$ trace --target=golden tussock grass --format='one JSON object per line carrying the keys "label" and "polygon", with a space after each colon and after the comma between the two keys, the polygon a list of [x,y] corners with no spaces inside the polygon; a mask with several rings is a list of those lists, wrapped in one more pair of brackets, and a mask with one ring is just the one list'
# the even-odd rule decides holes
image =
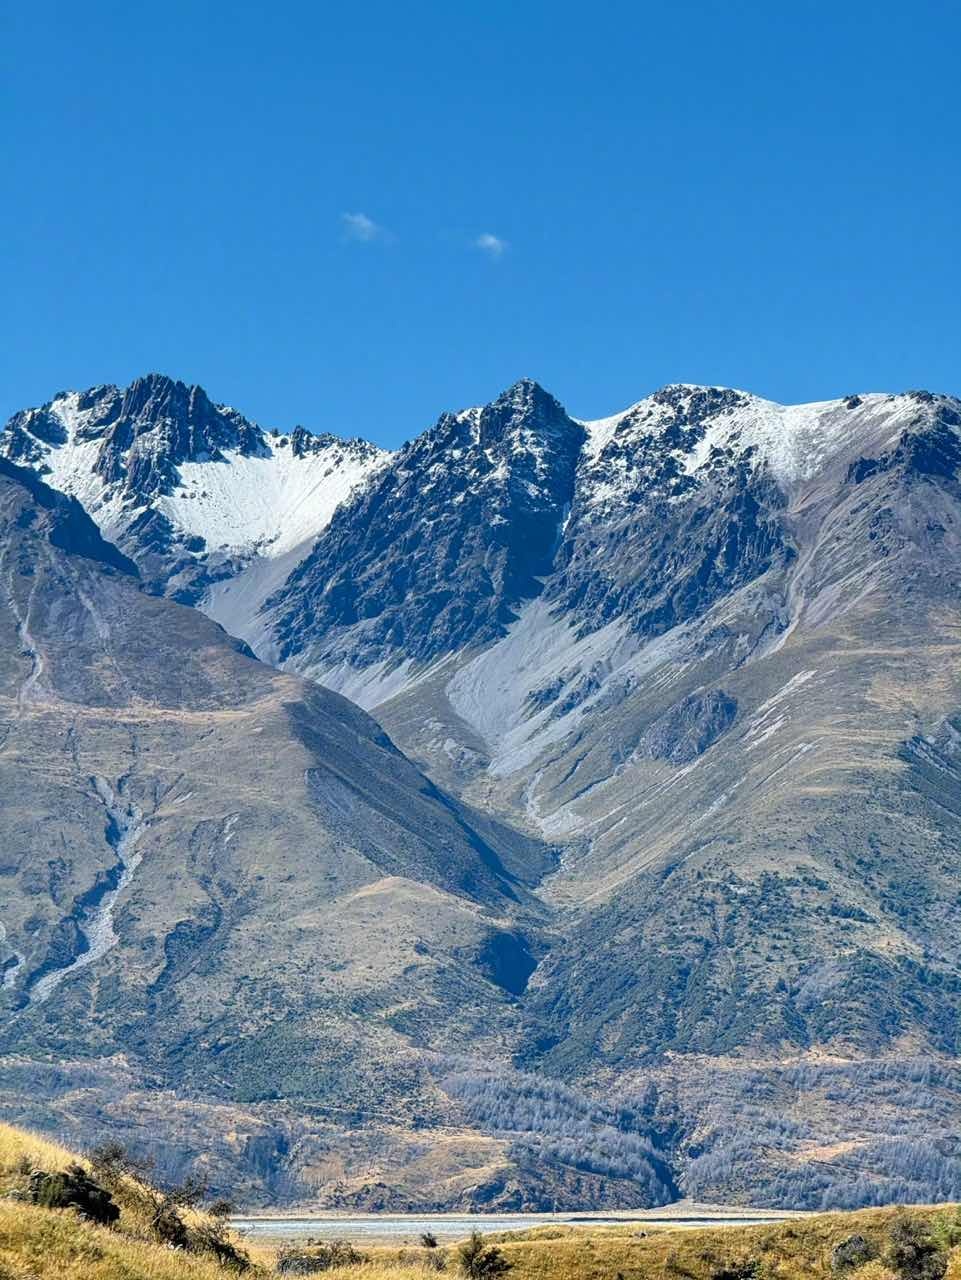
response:
{"label": "golden tussock grass", "polygon": [[225,1272],[214,1262],[129,1236],[119,1230],[93,1226],[70,1210],[48,1210],[29,1205],[8,1202],[0,1204],[0,1280],[224,1280]]}
{"label": "golden tussock grass", "polygon": [[[0,1123],[0,1280],[191,1280],[223,1279],[226,1271],[212,1258],[172,1249],[157,1242],[150,1230],[151,1199],[147,1187],[129,1175],[111,1188],[121,1216],[113,1228],[98,1227],[71,1210],[48,1210],[11,1197],[25,1188],[30,1170],[61,1171],[76,1163],[90,1171],[90,1161],[40,1135]],[[263,1273],[273,1267],[275,1252],[254,1246],[245,1249]],[[198,1209],[184,1208],[177,1210],[187,1226],[196,1228],[212,1220]]]}
{"label": "golden tussock grass", "polygon": [[[893,1226],[905,1215],[921,1223],[948,1255],[944,1280],[961,1280],[961,1209],[957,1206],[933,1206],[823,1214],[768,1225],[687,1229],[670,1226],[544,1227],[531,1232],[490,1235],[511,1265],[509,1280],[712,1280],[725,1270],[762,1280],[839,1280],[831,1265],[834,1247],[854,1234],[864,1236],[877,1256],[872,1262],[843,1272],[844,1280],[901,1280],[887,1260]],[[74,1153],[37,1135],[0,1124],[0,1280],[221,1280],[233,1273],[211,1257],[171,1249],[148,1237],[145,1188],[131,1177],[115,1189],[122,1216],[114,1228],[95,1226],[71,1210],[50,1210],[8,1197],[22,1187],[31,1167],[58,1171],[79,1160]],[[441,1246],[448,1265],[440,1272],[427,1264],[426,1250],[380,1246],[365,1248],[367,1261],[322,1273],[338,1280],[423,1280],[427,1276],[457,1278],[456,1247]],[[256,1280],[275,1274],[276,1252],[272,1248],[244,1243],[254,1265],[247,1275]],[[193,1221],[202,1222],[204,1214],[193,1212]]]}
{"label": "golden tussock grass", "polygon": [[[508,1280],[630,1280],[710,1280],[719,1271],[756,1262],[758,1280],[838,1280],[841,1273],[845,1280],[900,1280],[885,1262],[892,1226],[903,1215],[922,1220],[935,1235],[949,1240],[961,1236],[961,1212],[956,1205],[902,1209],[890,1208],[815,1215],[774,1224],[751,1226],[709,1226],[693,1229],[662,1225],[640,1228],[630,1225],[596,1228],[552,1226],[525,1233],[491,1234],[489,1242],[497,1243],[512,1266]],[[862,1267],[838,1273],[832,1269],[831,1258],[834,1247],[855,1234],[864,1235],[880,1256]],[[350,1272],[360,1278],[401,1274],[389,1269],[399,1250],[370,1250],[372,1268]],[[945,1280],[961,1280],[961,1248],[951,1248]],[[446,1274],[456,1276],[456,1267],[448,1267]],[[408,1273],[424,1276],[420,1269]]]}
{"label": "golden tussock grass", "polygon": [[0,1190],[8,1190],[10,1174],[21,1161],[27,1159],[34,1167],[55,1168],[60,1169],[72,1162],[87,1165],[75,1153],[40,1135],[2,1123],[0,1123]]}

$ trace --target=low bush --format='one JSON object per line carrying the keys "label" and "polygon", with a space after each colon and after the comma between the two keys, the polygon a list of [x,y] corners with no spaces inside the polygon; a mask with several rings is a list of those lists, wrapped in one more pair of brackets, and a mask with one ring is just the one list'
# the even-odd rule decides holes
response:
{"label": "low bush", "polygon": [[486,1244],[482,1235],[475,1230],[466,1242],[458,1247],[458,1259],[462,1274],[470,1280],[491,1280],[506,1273],[511,1268],[511,1264],[497,1247]]}
{"label": "low bush", "polygon": [[760,1264],[756,1259],[729,1261],[711,1272],[711,1280],[756,1280],[760,1271]]}
{"label": "low bush", "polygon": [[918,1218],[905,1215],[897,1219],[892,1226],[890,1234],[890,1244],[885,1260],[888,1266],[903,1280],[943,1280],[947,1267],[947,1253],[933,1236],[927,1223]]}
{"label": "low bush", "polygon": [[226,1220],[233,1206],[226,1200],[215,1200],[205,1215],[200,1211],[207,1192],[204,1184],[189,1177],[179,1184],[159,1188],[147,1181],[152,1168],[151,1162],[134,1158],[119,1143],[107,1143],[93,1149],[89,1156],[94,1172],[118,1197],[123,1196],[145,1222],[150,1235],[159,1243],[192,1253],[210,1255],[223,1267],[242,1273],[251,1270],[250,1258],[231,1238]]}
{"label": "low bush", "polygon": [[367,1261],[366,1256],[354,1248],[350,1242],[344,1241],[314,1243],[302,1248],[294,1246],[281,1249],[277,1257],[276,1270],[278,1274],[293,1276],[311,1275],[343,1267],[360,1264]]}
{"label": "low bush", "polygon": [[109,1191],[91,1179],[81,1165],[71,1164],[62,1172],[49,1173],[36,1169],[29,1176],[29,1197],[33,1203],[41,1207],[53,1209],[73,1209],[99,1225],[112,1225],[120,1218],[120,1210]]}
{"label": "low bush", "polygon": [[877,1256],[877,1249],[861,1234],[854,1234],[838,1244],[832,1251],[831,1260],[832,1271],[839,1272],[862,1267]]}

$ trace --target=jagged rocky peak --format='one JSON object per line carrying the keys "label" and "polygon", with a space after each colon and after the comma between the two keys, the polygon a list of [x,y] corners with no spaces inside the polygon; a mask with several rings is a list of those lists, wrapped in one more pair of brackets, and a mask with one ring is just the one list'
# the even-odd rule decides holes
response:
{"label": "jagged rocky peak", "polygon": [[890,449],[906,430],[917,434],[956,415],[957,401],[923,392],[851,395],[842,399],[785,406],[736,389],[672,383],[614,416],[585,423],[589,438],[583,469],[583,498],[609,508],[613,502],[631,501],[640,490],[677,497],[696,488],[698,481],[725,469],[747,467],[754,472],[764,472],[787,494],[835,462],[842,464]]}
{"label": "jagged rocky peak", "polygon": [[68,438],[64,423],[52,407],[58,397],[47,406],[22,410],[12,416],[4,427],[2,456],[14,462],[37,466],[42,469],[44,456],[49,449],[57,448],[66,443]]}
{"label": "jagged rocky peak", "polygon": [[11,418],[4,432],[4,454],[13,460],[28,462],[54,474],[60,469],[52,464],[51,452],[66,447],[70,456],[75,452],[105,484],[145,497],[171,492],[178,479],[178,465],[190,461],[219,460],[227,449],[249,456],[265,450],[264,432],[230,407],[214,404],[200,386],[191,386],[155,372],[136,379],[125,389],[103,384],[83,391],[61,392],[41,408],[25,410]]}
{"label": "jagged rocky peak", "polygon": [[[523,379],[485,406],[442,415],[434,426],[405,447],[351,504],[343,506],[310,556],[270,602],[283,659],[302,651],[305,640],[327,632],[325,664],[349,646],[352,664],[365,665],[388,657],[402,644],[409,655],[422,660],[501,636],[521,601],[540,593],[542,575],[550,572],[562,525],[573,501],[577,465],[587,433],[538,383]],[[343,632],[354,629],[349,645]]]}
{"label": "jagged rocky peak", "polygon": [[264,430],[231,407],[211,401],[203,388],[154,373],[136,379],[125,389],[103,384],[83,391],[63,391],[42,407],[23,410],[9,420],[0,439],[0,454],[48,474],[55,487],[76,491],[80,474],[93,473],[113,494],[149,500],[173,493],[181,481],[183,464],[217,462],[240,458],[323,459],[326,454],[332,468],[347,464],[362,471],[386,458],[385,452],[366,440],[314,433],[299,424],[288,433]]}
{"label": "jagged rocky peak", "polygon": [[588,439],[579,471],[575,519],[590,522],[631,519],[661,502],[675,503],[694,492],[705,475],[752,455],[737,448],[737,420],[748,415],[756,401],[745,393],[731,389],[671,384],[623,411],[608,418],[585,423]]}
{"label": "jagged rocky peak", "polygon": [[525,379],[512,385],[487,405],[442,415],[435,426],[413,441],[398,457],[398,475],[428,477],[426,486],[435,501],[460,491],[477,496],[483,492],[486,501],[495,505],[490,512],[495,528],[511,515],[539,510],[552,511],[571,505],[577,465],[586,436],[584,427],[568,415],[560,403],[533,380]]}
{"label": "jagged rocky peak", "polygon": [[[813,484],[825,509],[842,500],[844,488],[894,470],[906,478],[956,476],[961,468],[960,406],[949,398],[921,392],[852,395],[838,400],[784,406],[734,389],[672,384],[612,417],[585,423],[589,438],[579,470],[575,503],[557,557],[558,571],[547,585],[548,598],[585,628],[623,617],[637,634],[655,635],[694,618],[746,584],[786,569],[797,557],[796,531],[788,512]],[[779,605],[773,607],[771,626],[778,625]]]}
{"label": "jagged rocky peak", "polygon": [[269,434],[271,448],[289,449],[292,457],[300,459],[329,453],[358,461],[371,460],[385,456],[385,452],[369,441],[358,437],[342,438],[327,432],[314,433],[307,428],[298,424],[287,434],[272,430]]}
{"label": "jagged rocky peak", "polygon": [[568,507],[572,499],[575,470],[586,436],[583,428],[569,416],[558,401],[532,380],[521,380],[511,387],[478,414],[478,443],[504,459],[517,497],[522,499],[526,487],[530,496],[546,490],[549,496]]}
{"label": "jagged rocky peak", "polygon": [[577,430],[577,425],[557,400],[532,379],[522,379],[508,388],[489,404],[478,411],[479,439],[481,443],[496,443],[506,439],[533,445],[537,439],[582,440],[582,435]]}
{"label": "jagged rocky peak", "polygon": [[108,482],[119,482],[132,491],[142,495],[170,492],[178,480],[177,468],[182,462],[220,459],[225,448],[247,455],[264,450],[263,432],[231,408],[213,404],[200,386],[190,386],[157,373],[138,378],[123,392],[116,415],[104,434],[104,441],[95,469]]}
{"label": "jagged rocky peak", "polygon": [[[442,414],[435,425],[406,446],[400,457],[416,458],[426,452],[473,449],[494,457],[520,459],[525,453],[548,461],[553,453],[575,457],[586,437],[583,426],[570,417],[560,403],[533,380],[523,379],[509,387],[487,405]],[[457,452],[452,459],[459,464],[464,455]]]}
{"label": "jagged rocky peak", "polygon": [[681,441],[685,431],[691,431],[700,436],[700,429],[709,421],[722,416],[729,417],[738,410],[746,407],[757,398],[737,389],[678,383],[665,385],[629,411],[636,419],[643,412],[645,417],[656,421],[660,432],[669,444],[674,437]]}
{"label": "jagged rocky peak", "polygon": [[847,476],[849,482],[859,484],[874,476],[897,470],[911,477],[937,477],[957,480],[961,475],[961,401],[923,391],[911,391],[904,397],[918,407],[913,419],[885,449],[863,454],[849,465]]}
{"label": "jagged rocky peak", "polygon": [[276,561],[269,571],[216,607],[228,610],[223,622],[242,626],[234,606],[241,594],[249,616],[289,568],[299,546],[306,552],[339,504],[390,456],[367,442],[313,434],[299,425],[291,433],[266,432],[231,407],[214,403],[202,389],[155,373],[137,379],[124,389],[108,385],[61,393],[41,408],[26,410],[11,419],[0,438],[0,454],[41,474],[52,487],[77,497],[105,535],[137,563],[149,591],[213,609],[209,596],[215,584],[233,579],[257,561]]}

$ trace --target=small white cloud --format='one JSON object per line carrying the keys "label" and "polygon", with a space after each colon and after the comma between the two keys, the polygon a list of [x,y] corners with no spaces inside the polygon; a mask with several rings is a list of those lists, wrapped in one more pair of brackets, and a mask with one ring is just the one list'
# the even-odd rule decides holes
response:
{"label": "small white cloud", "polygon": [[341,214],[341,221],[344,233],[346,239],[357,242],[369,243],[376,241],[387,241],[391,238],[390,234],[386,229],[362,212],[349,212]]}
{"label": "small white cloud", "polygon": [[472,243],[473,247],[483,252],[494,261],[501,258],[508,247],[507,241],[489,232],[480,234]]}

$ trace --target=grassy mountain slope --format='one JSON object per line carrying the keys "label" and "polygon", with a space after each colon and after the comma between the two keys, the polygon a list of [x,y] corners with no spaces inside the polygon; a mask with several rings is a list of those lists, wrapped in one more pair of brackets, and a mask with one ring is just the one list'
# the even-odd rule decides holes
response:
{"label": "grassy mountain slope", "polygon": [[[718,520],[746,535],[741,507],[724,509],[726,488],[709,475],[702,490],[661,491],[644,462],[632,501],[616,507],[608,554],[625,557],[629,593],[665,587],[632,541],[631,529],[670,540],[679,575],[666,631],[645,611],[581,629],[540,600],[526,607],[510,636],[483,652],[453,659],[378,706],[375,713],[424,767],[476,804],[487,804],[564,844],[562,863],[539,890],[565,921],[524,995],[527,1033],[518,1060],[525,1069],[610,1096],[657,1090],[662,1123],[673,1132],[679,1183],[709,1198],[817,1205],[957,1193],[961,1169],[952,1137],[960,1104],[957,1075],[961,901],[955,852],[961,843],[961,580],[961,441],[955,404],[921,395],[907,398],[897,431],[884,443],[853,433],[843,449],[785,487],[777,503],[779,557],[760,558],[756,576],[717,593],[692,566],[713,568]],[[703,592],[691,612],[689,582]],[[647,457],[635,441],[627,463]]]}
{"label": "grassy mountain slope", "polygon": [[[320,1109],[344,1126],[365,1120],[409,1127],[438,1121],[448,1104],[425,1067],[426,1053],[475,1046],[502,1056],[516,1036],[515,998],[490,960],[491,940],[525,934],[544,913],[528,887],[544,870],[544,854],[533,842],[511,839],[438,791],[398,752],[370,718],[339,697],[257,663],[202,614],[141,593],[129,566],[100,540],[81,508],[5,462],[0,481],[0,584],[7,607],[0,613],[0,842],[4,891],[0,1051],[7,1114],[23,1116],[62,1094],[73,1069],[83,1082],[83,1103],[67,1106],[79,1140],[109,1115],[118,1130],[143,1123],[152,1145],[175,1090],[187,1110],[186,1130],[220,1106],[231,1109],[233,1139],[215,1144],[239,1169],[242,1184],[263,1194],[300,1120]],[[299,1175],[290,1162],[281,1179]]]}

